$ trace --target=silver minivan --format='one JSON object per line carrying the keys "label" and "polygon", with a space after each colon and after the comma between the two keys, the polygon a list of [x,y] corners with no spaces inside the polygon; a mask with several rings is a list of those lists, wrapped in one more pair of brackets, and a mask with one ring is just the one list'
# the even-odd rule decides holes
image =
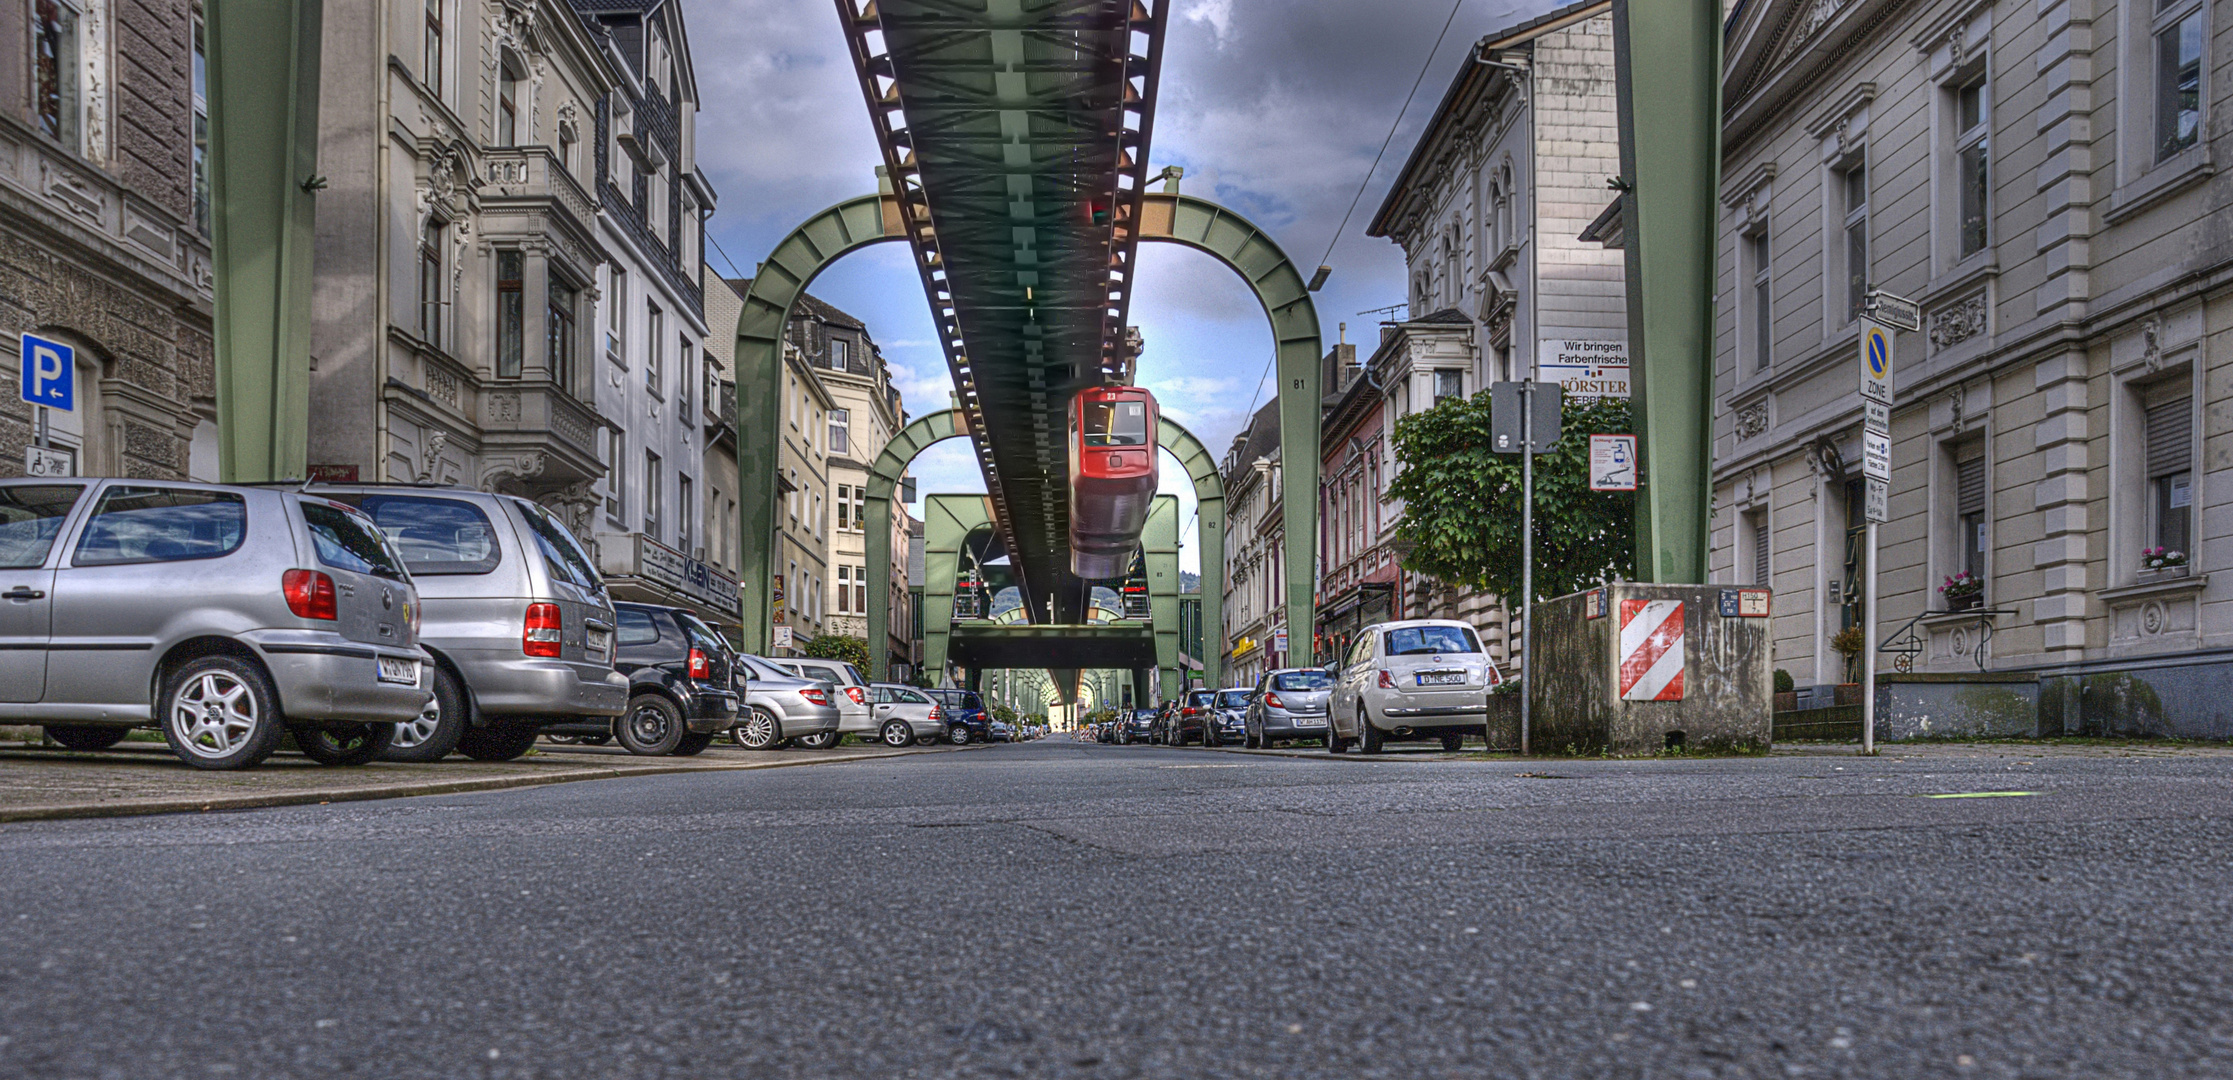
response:
{"label": "silver minivan", "polygon": [[433,701],[424,714],[401,726],[387,760],[434,761],[455,750],[478,761],[506,761],[526,754],[545,725],[587,717],[610,718],[626,711],[630,681],[615,668],[615,611],[594,561],[558,517],[536,503],[509,495],[421,485],[320,484],[310,490],[359,507],[399,549],[425,601],[421,643],[433,659]]}
{"label": "silver minivan", "polygon": [[362,764],[387,748],[397,723],[417,716],[429,700],[431,664],[416,643],[420,600],[400,556],[366,517],[347,506],[285,488],[90,478],[0,481],[0,716],[44,726],[54,740],[76,750],[115,746],[133,727],[158,726],[178,758],[204,769],[249,768],[271,755],[288,732],[308,756],[328,764]]}

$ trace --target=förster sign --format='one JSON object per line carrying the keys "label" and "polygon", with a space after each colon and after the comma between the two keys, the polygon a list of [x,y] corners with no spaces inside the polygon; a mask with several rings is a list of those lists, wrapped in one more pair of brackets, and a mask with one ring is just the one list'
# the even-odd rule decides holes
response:
{"label": "f\u00f6rster sign", "polygon": [[1627,342],[1607,340],[1553,339],[1540,341],[1539,346],[1537,380],[1559,384],[1565,398],[1630,397],[1630,371]]}

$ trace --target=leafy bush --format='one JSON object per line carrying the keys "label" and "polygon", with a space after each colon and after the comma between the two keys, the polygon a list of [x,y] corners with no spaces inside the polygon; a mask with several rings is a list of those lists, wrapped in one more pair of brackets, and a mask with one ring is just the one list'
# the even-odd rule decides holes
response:
{"label": "leafy bush", "polygon": [[801,649],[807,657],[840,660],[851,663],[866,675],[871,664],[867,642],[862,638],[844,635],[830,635],[826,634],[809,639]]}
{"label": "leafy bush", "polygon": [[1776,668],[1773,673],[1773,689],[1775,693],[1788,693],[1795,692],[1795,681],[1790,673],[1786,669]]}

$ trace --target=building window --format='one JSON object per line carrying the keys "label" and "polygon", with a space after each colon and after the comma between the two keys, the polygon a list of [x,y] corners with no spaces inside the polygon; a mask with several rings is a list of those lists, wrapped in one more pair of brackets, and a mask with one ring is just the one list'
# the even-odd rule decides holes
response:
{"label": "building window", "polygon": [[626,512],[627,477],[629,470],[627,466],[626,437],[624,430],[609,429],[608,436],[610,449],[605,462],[608,470],[607,477],[611,492],[607,507],[608,514],[617,521],[623,519]]}
{"label": "building window", "polygon": [[828,423],[828,453],[834,455],[843,455],[849,453],[849,409],[833,409],[829,412]]}
{"label": "building window", "polygon": [[853,529],[851,516],[852,499],[851,495],[852,489],[850,485],[839,485],[837,489],[837,507],[838,521],[837,528],[841,531],[849,531]]}
{"label": "building window", "polygon": [[549,275],[547,322],[547,359],[551,377],[561,388],[570,392],[574,391],[575,341],[575,307],[578,291],[563,282],[554,273]]}
{"label": "building window", "polygon": [[1746,514],[1745,523],[1751,547],[1751,579],[1754,584],[1767,586],[1772,583],[1770,516],[1766,510]]}
{"label": "building window", "polygon": [[678,475],[677,524],[677,547],[687,554],[693,553],[692,547],[694,492],[692,479],[686,475]]}
{"label": "building window", "polygon": [[1991,243],[1989,221],[1990,179],[1989,129],[1990,111],[1989,88],[1985,76],[1979,75],[1957,90],[1955,105],[1957,127],[1955,162],[1957,172],[1959,257],[1966,258],[1986,248]]}
{"label": "building window", "polygon": [[519,81],[520,77],[513,58],[507,55],[499,65],[499,87],[495,145],[503,147],[518,146]]}
{"label": "building window", "polygon": [[36,0],[33,32],[36,118],[41,131],[73,150],[77,150],[81,102],[79,90],[80,66],[77,9],[61,0]]}
{"label": "building window", "polygon": [[840,565],[837,572],[837,605],[836,610],[839,615],[847,615],[852,613],[851,601],[852,585],[852,567]]}
{"label": "building window", "polygon": [[2152,29],[2155,43],[2155,160],[2160,162],[2196,145],[2199,136],[2203,7],[2199,0],[2156,0]]}
{"label": "building window", "polygon": [[662,492],[663,486],[662,459],[657,453],[646,451],[644,460],[643,513],[643,534],[656,541],[661,537],[660,520],[662,516]]}
{"label": "building window", "polygon": [[853,519],[857,531],[864,530],[867,523],[865,516],[865,487],[855,486],[852,492]]}
{"label": "building window", "polygon": [[1766,371],[1772,366],[1773,343],[1772,298],[1772,263],[1769,231],[1764,224],[1760,229],[1743,237],[1745,254],[1751,282],[1749,306],[1753,371]]}
{"label": "building window", "polygon": [[693,386],[694,346],[687,336],[678,339],[677,393],[678,415],[687,423],[690,417]]}
{"label": "building window", "polygon": [[1845,320],[1851,322],[1860,316],[1869,284],[1868,189],[1865,165],[1857,163],[1838,174],[1843,201],[1844,261],[1844,276],[1846,283]]}
{"label": "building window", "polygon": [[2147,490],[2150,503],[2150,545],[2182,552],[2191,552],[2192,484],[2192,398],[2184,395],[2150,403],[2143,414]]}
{"label": "building window", "polygon": [[854,570],[854,610],[858,613],[863,615],[867,614],[868,576],[866,566],[856,566]]}
{"label": "building window", "polygon": [[823,495],[819,490],[811,494],[811,518],[813,525],[813,533],[818,539],[826,536],[826,524],[823,503]]}
{"label": "building window", "polygon": [[577,141],[577,131],[571,123],[562,122],[559,126],[557,156],[561,165],[569,175],[578,175],[576,156]]}
{"label": "building window", "polygon": [[846,370],[848,363],[848,342],[841,339],[831,339],[828,343],[828,366],[834,370]]}
{"label": "building window", "polygon": [[419,316],[418,334],[423,342],[440,349],[443,299],[442,253],[444,227],[431,218],[423,228],[418,252],[419,270],[418,290]]}
{"label": "building window", "polygon": [[1455,369],[1438,369],[1433,372],[1434,381],[1433,400],[1438,403],[1446,398],[1463,397],[1463,371]]}
{"label": "building window", "polygon": [[1983,444],[1979,441],[1967,444],[1956,452],[1956,516],[1959,530],[1958,545],[1959,570],[1980,583],[1985,580],[1989,533],[1987,470]]}
{"label": "building window", "polygon": [[432,96],[439,99],[443,96],[444,37],[442,10],[443,0],[426,0],[425,7],[422,80]]}
{"label": "building window", "polygon": [[192,175],[193,221],[200,235],[209,239],[212,229],[212,207],[209,169],[210,129],[207,78],[206,34],[203,21],[197,18],[193,24],[191,89],[192,105]]}
{"label": "building window", "polygon": [[662,395],[661,372],[661,354],[664,340],[663,313],[656,304],[647,304],[648,336],[645,369],[645,382],[650,393],[656,397]]}
{"label": "building window", "polygon": [[627,291],[628,279],[625,271],[616,266],[611,272],[610,295],[607,299],[607,312],[608,316],[605,340],[608,359],[625,367],[625,316],[628,302]]}

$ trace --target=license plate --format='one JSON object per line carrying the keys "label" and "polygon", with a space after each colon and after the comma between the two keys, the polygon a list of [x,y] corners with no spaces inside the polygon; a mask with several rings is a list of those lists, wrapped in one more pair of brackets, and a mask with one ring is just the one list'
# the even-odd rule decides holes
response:
{"label": "license plate", "polygon": [[1463,685],[1465,681],[1465,675],[1461,672],[1439,672],[1435,673],[1422,673],[1417,676],[1418,685],[1425,686],[1454,685]]}
{"label": "license plate", "polygon": [[600,656],[606,653],[610,645],[611,635],[609,631],[590,629],[585,633],[585,646],[587,651]]}
{"label": "license plate", "polygon": [[419,682],[419,662],[413,659],[400,659],[377,657],[378,681],[414,685]]}
{"label": "license plate", "polygon": [[1296,716],[1291,719],[1295,726],[1320,726],[1326,722],[1322,716],[1310,715],[1312,716]]}

